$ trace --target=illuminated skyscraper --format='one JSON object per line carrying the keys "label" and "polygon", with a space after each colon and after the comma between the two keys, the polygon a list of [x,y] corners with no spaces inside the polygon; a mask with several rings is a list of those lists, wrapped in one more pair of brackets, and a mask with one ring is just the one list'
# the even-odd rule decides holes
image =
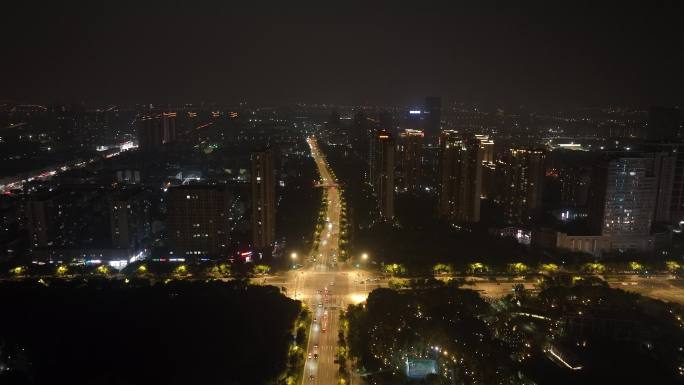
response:
{"label": "illuminated skyscraper", "polygon": [[610,249],[635,250],[647,250],[653,247],[651,238],[649,237],[656,207],[658,186],[657,161],[655,156],[635,154],[613,155],[596,166],[592,175],[591,202],[589,221],[593,231],[608,238],[610,242]]}
{"label": "illuminated skyscraper", "polygon": [[258,249],[263,249],[272,246],[275,241],[275,212],[276,208],[275,203],[275,166],[274,151],[270,148],[263,151],[254,152],[251,156],[252,170],[252,232],[253,246]]}
{"label": "illuminated skyscraper", "polygon": [[504,193],[502,198],[504,210],[504,216],[507,223],[512,224],[526,224],[531,222],[541,209],[543,180],[545,173],[545,151],[536,149],[509,149],[501,163],[505,180]]}
{"label": "illuminated skyscraper", "polygon": [[394,178],[394,167],[395,145],[394,140],[389,132],[382,130],[377,133],[374,149],[375,150],[374,165],[374,190],[377,196],[378,204],[378,211],[381,220],[392,220],[394,217],[394,191],[395,187]]}
{"label": "illuminated skyscraper", "polygon": [[480,202],[482,183],[482,170],[483,150],[478,139],[472,135],[461,135],[454,131],[443,131],[440,140],[440,202],[439,211],[440,215],[451,223],[468,223],[480,221]]}
{"label": "illuminated skyscraper", "polygon": [[421,181],[421,155],[424,135],[422,131],[408,129],[401,133],[398,147],[400,158],[400,162],[402,181],[402,187],[407,190],[414,190],[418,188]]}

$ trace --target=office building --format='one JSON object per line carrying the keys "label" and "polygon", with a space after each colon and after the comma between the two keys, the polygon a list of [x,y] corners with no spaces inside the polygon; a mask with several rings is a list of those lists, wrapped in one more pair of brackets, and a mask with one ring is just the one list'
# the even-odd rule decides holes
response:
{"label": "office building", "polygon": [[395,183],[394,179],[395,155],[395,143],[391,134],[386,131],[382,130],[377,133],[374,148],[375,151],[373,171],[373,181],[374,189],[378,202],[378,211],[380,220],[392,220],[394,217],[394,197]]}
{"label": "office building", "polygon": [[252,185],[252,236],[253,246],[257,249],[264,249],[273,245],[275,241],[275,227],[276,193],[275,191],[276,183],[275,179],[276,175],[276,162],[274,150],[269,148],[265,150],[252,153],[251,157]]}
{"label": "office building", "polygon": [[588,201],[588,228],[578,233],[576,228],[571,234],[553,229],[542,229],[533,235],[533,241],[540,246],[588,253],[598,256],[605,252],[620,251],[651,252],[669,244],[669,231],[659,231],[652,225],[668,216],[668,203],[672,202],[672,182],[676,158],[672,153],[662,152],[616,152],[604,154],[604,158],[596,162],[592,170]]}
{"label": "office building", "polygon": [[219,257],[226,256],[228,252],[230,232],[230,209],[233,199],[224,186],[214,185],[194,185],[190,184],[170,188],[167,193],[168,198],[168,214],[167,221],[170,244],[173,251],[176,255],[186,257]]}
{"label": "office building", "polygon": [[460,135],[457,131],[442,131],[440,139],[440,198],[439,215],[453,224],[476,222],[480,222],[480,203],[482,184],[482,170],[483,150],[478,139],[473,135]]}
{"label": "office building", "polygon": [[401,172],[401,185],[404,190],[411,191],[418,189],[422,181],[421,175],[422,165],[421,161],[422,157],[422,150],[424,135],[423,131],[406,129],[400,134],[399,143],[397,147],[399,155],[399,164]]}
{"label": "office building", "polygon": [[136,124],[139,147],[142,151],[146,151],[160,149],[163,145],[174,142],[176,138],[176,112],[164,112],[162,113],[154,113],[142,115],[138,117]]}
{"label": "office building", "polygon": [[658,188],[658,164],[656,154],[611,154],[608,158],[600,162],[594,169],[590,199],[589,222],[592,231],[605,237],[610,244],[609,249],[614,250],[649,250],[653,248],[652,239],[650,235],[656,207]]}
{"label": "office building", "polygon": [[499,165],[502,169],[502,173],[505,183],[503,189],[502,201],[505,221],[509,224],[529,224],[541,211],[543,179],[545,174],[545,151],[536,149],[510,149],[506,153]]}

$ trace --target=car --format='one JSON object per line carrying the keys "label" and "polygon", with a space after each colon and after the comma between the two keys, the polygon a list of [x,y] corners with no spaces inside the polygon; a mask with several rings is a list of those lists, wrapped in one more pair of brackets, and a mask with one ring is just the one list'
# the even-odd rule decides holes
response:
{"label": "car", "polygon": [[312,357],[312,353],[308,353],[308,359],[311,359]]}
{"label": "car", "polygon": [[314,359],[318,359],[318,354],[316,353],[313,355]]}
{"label": "car", "polygon": [[313,380],[315,378],[313,374],[312,373],[309,377],[310,380]]}
{"label": "car", "polygon": [[318,307],[322,307],[323,305],[323,304],[319,302]]}
{"label": "car", "polygon": [[313,319],[314,324],[316,321],[317,323],[317,319],[315,316]]}

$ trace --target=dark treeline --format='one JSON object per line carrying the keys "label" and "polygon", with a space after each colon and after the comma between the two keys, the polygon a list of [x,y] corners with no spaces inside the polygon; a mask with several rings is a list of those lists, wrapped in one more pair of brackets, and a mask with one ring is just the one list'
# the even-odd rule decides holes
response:
{"label": "dark treeline", "polygon": [[[351,305],[345,315],[349,324],[347,338],[351,357],[356,358],[369,383],[394,385],[416,383],[407,380],[397,369],[404,369],[406,358],[436,360],[439,376],[428,376],[424,384],[503,384],[558,384],[681,384],[680,371],[684,338],[681,321],[682,307],[643,297],[617,289],[610,288],[600,281],[585,279],[574,282],[549,281],[536,296],[518,287],[514,293],[495,301],[486,301],[474,291],[459,288],[457,283],[444,284],[435,280],[406,290],[377,289],[371,292],[365,305]],[[545,352],[551,346],[583,369],[572,372],[549,359]]]}
{"label": "dark treeline", "polygon": [[17,282],[5,282],[0,285],[0,302],[3,306],[0,321],[0,344],[3,348],[1,359],[13,369],[0,375],[0,383],[7,384],[261,384],[274,382],[285,369],[288,347],[292,339],[292,327],[300,311],[300,303],[284,297],[273,287],[248,286],[240,282],[187,282],[177,281],[151,286],[145,282],[91,281]]}

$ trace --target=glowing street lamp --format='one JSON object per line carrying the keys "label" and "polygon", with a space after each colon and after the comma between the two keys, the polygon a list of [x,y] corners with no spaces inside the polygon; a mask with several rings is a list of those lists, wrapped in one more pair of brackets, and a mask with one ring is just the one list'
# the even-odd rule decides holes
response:
{"label": "glowing street lamp", "polygon": [[290,257],[292,261],[292,268],[295,269],[296,267],[296,261],[298,257],[298,254],[296,252],[292,252],[290,255]]}
{"label": "glowing street lamp", "polygon": [[362,256],[362,260],[364,260],[364,261],[368,259],[369,255],[368,257],[368,253],[363,253]]}

